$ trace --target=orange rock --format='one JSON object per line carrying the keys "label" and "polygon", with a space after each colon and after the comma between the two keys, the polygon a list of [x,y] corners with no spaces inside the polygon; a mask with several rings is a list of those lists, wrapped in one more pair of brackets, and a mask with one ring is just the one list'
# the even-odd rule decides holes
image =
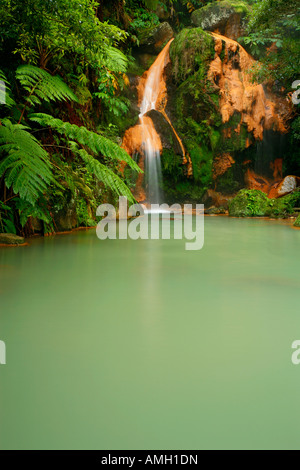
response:
{"label": "orange rock", "polygon": [[230,154],[226,153],[224,154],[219,156],[215,158],[213,166],[213,177],[215,180],[220,176],[221,176],[226,173],[227,170],[232,167],[235,162],[235,161]]}
{"label": "orange rock", "polygon": [[[247,127],[248,132],[253,134],[255,140],[262,140],[263,136],[264,130],[269,129],[283,133],[287,132],[287,124],[291,111],[291,105],[285,98],[277,96],[270,92],[266,93],[262,85],[253,82],[252,77],[251,70],[255,63],[254,59],[246,52],[244,48],[235,41],[226,37],[216,33],[211,33],[215,40],[215,47],[216,55],[210,66],[208,76],[220,93],[220,110],[223,123],[227,123],[235,113],[241,114],[241,120],[235,131],[239,133],[243,122]],[[223,49],[223,42],[225,45],[225,58],[221,59],[220,55]],[[246,148],[251,145],[249,138],[246,143]],[[228,131],[228,138],[230,138],[230,132]]]}
{"label": "orange rock", "polygon": [[270,189],[271,185],[271,182],[265,178],[256,174],[253,170],[248,169],[245,177],[245,181],[249,189],[259,190],[265,193],[265,194],[269,194]]}

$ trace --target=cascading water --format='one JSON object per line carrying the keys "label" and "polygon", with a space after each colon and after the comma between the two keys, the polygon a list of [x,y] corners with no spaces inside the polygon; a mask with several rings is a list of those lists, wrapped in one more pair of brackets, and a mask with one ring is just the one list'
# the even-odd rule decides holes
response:
{"label": "cascading water", "polygon": [[[143,157],[140,162],[140,166],[144,171],[144,175],[139,176],[135,190],[135,196],[139,202],[146,202],[150,204],[156,204],[162,202],[163,194],[161,187],[162,179],[161,159],[162,147],[161,139],[155,128],[153,121],[147,114],[152,110],[160,111],[165,117],[171,126],[170,121],[165,112],[167,97],[167,89],[164,77],[164,70],[169,61],[169,51],[172,39],[165,47],[159,55],[149,70],[142,78],[138,86],[138,93],[140,109],[139,124],[127,130],[123,140],[123,147],[132,157],[136,154],[142,154]],[[143,186],[147,189],[145,194]]]}
{"label": "cascading water", "polygon": [[[162,192],[161,185],[162,181],[161,156],[162,144],[151,119],[145,115],[150,111],[159,109],[163,98],[166,92],[166,87],[163,78],[164,69],[169,61],[169,51],[172,39],[159,55],[147,74],[146,80],[141,82],[139,89],[139,93],[141,102],[140,111],[140,119],[142,143],[142,147],[145,157],[145,170],[147,194],[147,202],[154,204],[159,204],[162,199]],[[142,91],[143,94],[141,99]]]}

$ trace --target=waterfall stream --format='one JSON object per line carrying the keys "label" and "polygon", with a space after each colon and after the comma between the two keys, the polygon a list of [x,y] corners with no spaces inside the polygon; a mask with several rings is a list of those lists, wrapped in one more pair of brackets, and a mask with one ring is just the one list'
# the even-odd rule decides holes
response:
{"label": "waterfall stream", "polygon": [[166,90],[166,86],[163,77],[164,70],[169,60],[169,51],[172,39],[165,47],[147,73],[146,79],[141,81],[139,88],[139,94],[142,98],[140,108],[140,119],[142,143],[142,147],[145,158],[145,171],[147,194],[147,202],[151,204],[158,204],[162,202],[162,191],[161,187],[162,181],[161,158],[161,152],[162,146],[160,138],[155,129],[152,119],[146,116],[149,111],[154,110],[159,110],[161,102]]}

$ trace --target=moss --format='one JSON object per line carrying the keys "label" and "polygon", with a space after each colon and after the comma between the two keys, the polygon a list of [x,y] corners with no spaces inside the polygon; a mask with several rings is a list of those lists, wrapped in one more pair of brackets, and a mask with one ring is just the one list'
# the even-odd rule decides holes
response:
{"label": "moss", "polygon": [[25,239],[14,234],[8,234],[0,233],[0,245],[21,245],[25,243]]}
{"label": "moss", "polygon": [[175,202],[186,203],[190,202],[191,203],[197,203],[201,202],[205,194],[206,190],[202,186],[195,184],[194,180],[189,180],[185,179],[177,183],[176,185],[172,184],[168,181],[164,181],[164,187],[163,187],[167,200],[167,202],[171,203]]}
{"label": "moss", "polygon": [[300,229],[300,214],[299,214],[294,224],[295,227],[299,227]]}
{"label": "moss", "polygon": [[261,191],[244,189],[240,191],[236,197],[229,203],[229,215],[237,217],[242,217],[263,216],[275,218],[285,218],[290,216],[294,213],[295,207],[298,207],[300,203],[300,191],[294,193],[278,199],[270,199],[263,193]]}
{"label": "moss", "polygon": [[222,175],[218,178],[217,183],[216,189],[217,191],[223,193],[221,194],[229,195],[235,193],[239,190],[242,189],[243,185],[242,183],[236,176],[235,168],[231,166],[226,173]]}
{"label": "moss", "polygon": [[266,212],[269,205],[269,200],[266,195],[262,192],[257,190],[248,190],[242,189],[238,194],[229,204],[229,215],[235,217],[262,217],[266,215]]}
{"label": "moss", "polygon": [[177,183],[180,180],[184,178],[184,168],[182,162],[182,158],[179,154],[178,156],[173,150],[165,149],[164,148],[161,159],[162,165],[162,170],[164,178],[173,183]]}
{"label": "moss", "polygon": [[187,77],[195,73],[200,68],[205,69],[204,72],[208,70],[209,61],[213,59],[214,55],[214,39],[200,28],[195,28],[193,29],[185,29],[180,32],[172,43],[170,50],[170,55],[173,66],[173,74],[177,83],[181,83],[186,80]]}
{"label": "moss", "polygon": [[199,152],[199,147],[192,147],[192,143],[189,147],[190,154],[192,153],[194,160],[193,165],[196,164],[198,179],[187,179],[186,174],[186,169],[187,167],[182,164],[182,157],[175,154],[173,150],[169,150],[165,149],[162,154],[163,189],[165,193],[166,200],[171,203],[175,201],[186,202],[197,202],[201,201],[210,183],[210,179],[207,175],[211,174],[211,163],[207,161],[207,155],[201,154]]}
{"label": "moss", "polygon": [[266,212],[266,216],[274,218],[285,218],[290,216],[294,214],[295,207],[299,207],[300,203],[300,192],[296,192],[278,199],[273,199],[269,200],[269,206]]}
{"label": "moss", "polygon": [[212,172],[213,156],[212,152],[205,146],[200,146],[192,140],[187,140],[185,143],[188,152],[191,158],[193,167],[193,176],[196,183],[201,183],[202,187],[206,190],[211,186],[212,180]]}

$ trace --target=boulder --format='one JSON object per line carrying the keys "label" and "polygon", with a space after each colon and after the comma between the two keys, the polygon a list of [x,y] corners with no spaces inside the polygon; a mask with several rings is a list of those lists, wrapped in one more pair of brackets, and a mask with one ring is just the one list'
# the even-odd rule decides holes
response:
{"label": "boulder", "polygon": [[174,37],[174,33],[172,28],[168,22],[164,22],[159,25],[149,29],[144,30],[139,37],[140,45],[139,47],[143,52],[151,54],[157,54],[161,51],[168,41],[169,41]]}
{"label": "boulder", "polygon": [[25,243],[25,239],[16,235],[12,234],[7,234],[3,233],[1,234],[0,235],[0,245],[21,245]]}
{"label": "boulder", "polygon": [[155,128],[161,139],[163,149],[173,150],[175,154],[180,155],[183,157],[184,155],[182,148],[174,130],[163,114],[160,112],[155,110],[151,110],[145,115],[152,119]]}
{"label": "boulder", "polygon": [[286,176],[282,181],[282,182],[273,187],[269,196],[273,196],[271,197],[276,198],[282,197],[295,191],[297,187],[300,187],[300,178],[296,176]]}
{"label": "boulder", "polygon": [[247,22],[247,18],[249,11],[249,6],[245,3],[241,1],[229,0],[224,0],[219,2],[215,2],[193,12],[192,17],[192,23],[196,26],[208,31],[217,32],[231,39],[237,40],[237,39],[245,34]]}

